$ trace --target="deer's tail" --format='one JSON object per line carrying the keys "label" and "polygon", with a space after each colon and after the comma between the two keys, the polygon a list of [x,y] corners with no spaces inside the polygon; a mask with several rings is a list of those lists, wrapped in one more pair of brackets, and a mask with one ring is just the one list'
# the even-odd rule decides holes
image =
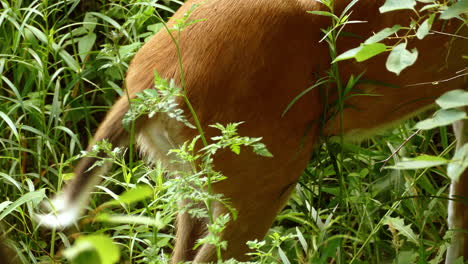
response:
{"label": "deer's tail", "polygon": [[[92,188],[99,182],[100,176],[108,171],[110,166],[105,163],[101,166],[95,166],[95,162],[105,157],[105,153],[98,152],[97,157],[82,157],[74,170],[74,178],[66,186],[63,192],[53,199],[48,205],[50,212],[46,214],[36,215],[37,220],[40,225],[52,228],[63,228],[69,226],[75,222],[88,200]],[[129,102],[127,97],[123,96],[116,102],[108,113],[105,119],[100,125],[91,143],[87,149],[91,151],[96,142],[104,140],[112,144],[113,147],[124,146],[128,145],[129,134],[124,128],[122,122],[123,118],[129,107]]]}

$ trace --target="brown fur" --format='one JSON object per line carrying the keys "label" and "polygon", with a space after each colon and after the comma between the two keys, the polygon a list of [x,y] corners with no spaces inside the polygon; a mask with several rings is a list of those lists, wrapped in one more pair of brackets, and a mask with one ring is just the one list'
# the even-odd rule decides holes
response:
{"label": "brown fur", "polygon": [[[419,57],[415,65],[396,76],[385,69],[385,56],[379,56],[363,63],[344,61],[339,68],[345,82],[351,74],[357,75],[365,71],[364,79],[392,84],[392,87],[374,84],[358,85],[357,93],[374,93],[380,96],[355,96],[346,101],[342,125],[337,117],[326,123],[322,130],[320,121],[324,114],[324,105],[328,106],[336,97],[336,91],[329,89],[330,101],[325,103],[316,88],[303,97],[282,117],[282,112],[297,95],[325,75],[330,63],[328,46],[318,42],[322,36],[320,29],[329,26],[330,18],[306,14],[307,10],[325,9],[318,2],[302,0],[192,0],[185,3],[169,22],[170,28],[175,18],[179,18],[195,3],[201,4],[192,14],[191,19],[204,19],[181,32],[179,41],[185,73],[187,94],[208,136],[215,134],[208,124],[244,121],[239,134],[254,137],[261,137],[275,157],[269,159],[245,151],[239,156],[224,152],[216,157],[215,165],[228,179],[215,184],[213,190],[226,196],[239,213],[238,219],[229,223],[222,236],[228,243],[228,248],[223,254],[224,258],[247,259],[246,240],[261,239],[288,198],[292,188],[309,160],[312,147],[320,135],[350,134],[354,131],[371,131],[405,118],[433,103],[434,99],[449,89],[467,88],[466,78],[460,78],[434,85],[410,85],[447,79],[466,66],[460,54],[468,54],[468,42],[436,34],[421,40],[410,40],[408,48],[418,47]],[[143,90],[153,88],[153,77],[156,70],[163,78],[173,78],[180,84],[180,72],[175,45],[166,31],[162,30],[140,49],[134,58],[127,75],[126,84],[130,97]],[[167,147],[179,145],[195,136],[197,132],[162,114],[152,119],[139,122],[137,133],[139,146],[149,157],[161,159],[168,164]],[[206,244],[196,251],[192,250],[194,241],[204,232],[204,223],[183,214],[178,217],[176,245],[173,256],[173,264],[182,261],[208,262],[216,259],[214,248]],[[348,25],[345,30],[366,38],[384,28],[397,24],[408,25],[413,12],[401,12],[379,15],[378,8],[384,1],[368,0],[359,2],[354,8],[353,19],[364,20],[368,23]],[[121,128],[121,119],[128,107],[128,98],[120,98],[96,133],[95,140],[108,139],[113,143],[126,142],[127,133]],[[339,53],[358,46],[363,39],[342,36],[339,43]],[[79,175],[84,175],[90,161],[84,160],[76,169],[77,178],[68,189],[79,188],[83,182]],[[439,23],[435,28],[453,33],[458,26],[450,21],[444,30]],[[466,195],[465,179],[458,184],[457,194]],[[215,217],[227,210],[221,204],[214,204]],[[336,8],[339,13],[349,1],[336,0]],[[468,252],[468,248],[454,253],[458,256]],[[465,228],[468,222],[464,221],[457,228]],[[462,237],[454,243],[464,243]],[[460,34],[467,36],[465,28]],[[185,105],[180,102],[186,113]]]}

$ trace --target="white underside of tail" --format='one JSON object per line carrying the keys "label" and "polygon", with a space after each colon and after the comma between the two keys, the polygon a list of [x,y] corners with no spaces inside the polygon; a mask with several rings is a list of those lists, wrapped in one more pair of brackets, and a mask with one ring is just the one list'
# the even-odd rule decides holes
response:
{"label": "white underside of tail", "polygon": [[48,203],[43,203],[49,213],[45,214],[38,214],[34,215],[35,220],[42,226],[49,228],[63,229],[72,225],[76,222],[81,213],[88,202],[89,197],[92,190],[98,183],[100,179],[99,175],[108,170],[110,164],[106,163],[96,170],[96,176],[91,177],[90,181],[86,185],[80,186],[78,191],[74,190],[75,193],[79,194],[72,201],[69,188]]}
{"label": "white underside of tail", "polygon": [[50,213],[46,214],[37,214],[34,216],[39,225],[49,228],[53,228],[62,229],[70,226],[75,223],[82,209],[78,203],[70,203],[65,195],[61,195],[52,200],[48,205]]}

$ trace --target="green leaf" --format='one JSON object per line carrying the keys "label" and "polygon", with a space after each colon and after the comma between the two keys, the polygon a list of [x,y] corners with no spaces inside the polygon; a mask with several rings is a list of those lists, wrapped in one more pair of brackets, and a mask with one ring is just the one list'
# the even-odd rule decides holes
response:
{"label": "green leaf", "polygon": [[164,28],[164,24],[162,23],[157,23],[147,26],[147,30],[153,33],[154,34],[155,34],[160,31],[160,30]]}
{"label": "green leaf", "polygon": [[364,43],[365,44],[370,44],[378,42],[394,34],[400,30],[401,28],[401,26],[399,25],[395,25],[391,28],[386,28],[380,31],[367,39]]}
{"label": "green leaf", "polygon": [[444,10],[440,16],[441,19],[450,19],[459,16],[460,14],[467,13],[468,11],[468,0],[459,0],[459,1],[450,6],[445,10]]}
{"label": "green leaf", "polygon": [[436,10],[440,8],[441,4],[436,3],[434,4],[428,4],[423,6],[419,11],[421,13],[426,10],[432,9],[436,9]]}
{"label": "green leaf", "polygon": [[90,33],[85,36],[79,39],[78,46],[79,55],[82,62],[84,62],[88,54],[91,50],[96,40],[96,34],[92,33]]}
{"label": "green leaf", "polygon": [[355,57],[356,61],[361,62],[366,60],[386,51],[388,47],[384,44],[380,43],[373,43],[371,44],[363,45],[362,49],[361,49],[356,53]]}
{"label": "green leaf", "polygon": [[[117,263],[120,258],[120,251],[117,245],[108,236],[102,235],[89,235],[87,236],[81,236],[77,238],[73,246],[65,250],[63,254],[66,258],[70,260],[74,263],[83,263],[110,264]],[[78,258],[81,254],[89,253],[89,251],[94,251],[97,255],[99,262],[97,263],[88,259]]]}
{"label": "green leaf", "polygon": [[432,25],[433,17],[435,16],[430,16],[432,17],[427,18],[419,27],[416,33],[416,35],[418,39],[422,39],[428,35]]}
{"label": "green leaf", "polygon": [[432,118],[429,118],[425,120],[419,122],[414,126],[418,129],[428,130],[436,127],[445,126],[453,123],[459,120],[466,118],[466,113],[463,111],[456,109],[442,109],[438,111],[437,111]]}
{"label": "green leaf", "polygon": [[240,154],[240,146],[238,145],[231,145],[230,148],[232,152],[238,155]]}
{"label": "green leaf", "polygon": [[468,143],[466,143],[466,144],[456,151],[452,160],[448,165],[447,169],[447,173],[450,179],[457,181],[462,173],[468,168]]}
{"label": "green leaf", "polygon": [[63,49],[61,49],[58,53],[59,55],[67,65],[69,68],[76,72],[77,72],[81,71],[80,64],[75,60],[73,56]]}
{"label": "green leaf", "polygon": [[5,202],[0,203],[0,213],[11,204],[13,203],[10,201],[3,201]]}
{"label": "green leaf", "polygon": [[133,224],[149,226],[153,226],[160,230],[167,226],[167,224],[173,219],[169,216],[168,219],[161,218],[160,213],[155,217],[138,216],[126,215],[111,215],[102,213],[96,216],[95,221],[100,222],[105,222],[119,224]]}
{"label": "green leaf", "polygon": [[146,185],[137,185],[137,186],[133,188],[126,191],[122,194],[115,200],[109,201],[102,205],[104,206],[117,205],[120,203],[124,203],[129,204],[140,201],[153,196],[153,190],[150,186]]}
{"label": "green leaf", "polygon": [[402,43],[393,48],[393,49],[388,57],[386,64],[386,68],[390,71],[395,73],[399,75],[401,71],[410,66],[414,64],[418,56],[418,53],[416,49],[414,49],[410,52],[411,51],[406,50],[406,43]]}
{"label": "green leaf", "polygon": [[267,148],[265,144],[261,143],[257,143],[252,146],[253,148],[253,152],[258,155],[260,156],[267,157],[273,157],[273,155]]}
{"label": "green leaf", "polygon": [[282,247],[278,247],[278,251],[280,258],[282,262],[281,263],[287,264],[291,264],[291,263],[288,258],[284,252],[281,248]]}
{"label": "green leaf", "polygon": [[36,204],[37,204],[46,197],[45,193],[45,189],[42,189],[37,191],[29,192],[22,196],[18,199],[4,208],[4,209],[0,214],[0,221],[7,216],[13,211],[25,203],[32,201]]}
{"label": "green leaf", "polygon": [[344,60],[355,58],[356,54],[363,48],[363,46],[359,46],[361,47],[354,48],[345,52],[341,54],[336,58],[335,59],[332,63],[333,63]]}
{"label": "green leaf", "polygon": [[299,241],[301,245],[304,252],[308,252],[307,251],[309,247],[307,242],[304,236],[298,227],[296,227],[296,234]]}
{"label": "green leaf", "polygon": [[395,217],[386,216],[383,221],[383,225],[388,225],[390,229],[392,229],[397,230],[400,235],[402,235],[407,238],[408,241],[414,243],[415,245],[419,245],[419,239],[418,237],[411,228],[411,224],[407,225],[404,225],[404,220],[398,217],[393,218]]}
{"label": "green leaf", "polygon": [[307,13],[313,14],[315,15],[326,16],[336,18],[334,19],[339,20],[339,18],[334,14],[330,12],[324,11],[307,11]]}
{"label": "green leaf", "polygon": [[416,263],[417,257],[419,256],[418,252],[417,252],[409,250],[407,251],[400,251],[397,256],[395,260],[393,262],[394,264],[411,263]]}
{"label": "green leaf", "polygon": [[3,112],[0,111],[0,120],[1,120],[5,121],[10,128],[13,134],[16,138],[19,142],[20,140],[20,136],[16,127],[15,123],[11,120],[9,116]]}
{"label": "green leaf", "polygon": [[125,57],[130,55],[134,53],[141,47],[142,43],[140,42],[134,42],[134,43],[127,45],[123,45],[119,47],[119,54],[121,57]]}
{"label": "green leaf", "polygon": [[445,93],[436,100],[436,102],[441,108],[446,109],[455,108],[459,107],[466,106],[468,105],[468,91],[467,91],[459,89],[455,90],[449,91]]}
{"label": "green leaf", "polygon": [[73,179],[75,176],[73,172],[69,172],[71,173],[62,173],[63,180],[65,180],[65,181]]}
{"label": "green leaf", "polygon": [[91,14],[90,13],[86,13],[83,22],[83,26],[88,32],[89,33],[93,32],[97,24],[97,18]]}
{"label": "green leaf", "polygon": [[393,166],[388,166],[388,168],[391,168],[403,170],[408,170],[421,169],[428,168],[436,166],[438,166],[449,163],[450,161],[440,157],[427,155],[422,155],[415,158],[408,159],[398,162]]}
{"label": "green leaf", "polygon": [[379,8],[380,13],[383,13],[397,10],[408,9],[413,9],[416,4],[416,0],[386,0],[384,4],[384,5]]}

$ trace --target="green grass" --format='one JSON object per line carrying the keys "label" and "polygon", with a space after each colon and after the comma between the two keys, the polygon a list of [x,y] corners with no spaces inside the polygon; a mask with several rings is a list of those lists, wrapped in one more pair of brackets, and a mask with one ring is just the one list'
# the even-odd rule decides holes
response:
{"label": "green grass", "polygon": [[[42,197],[52,197],[59,192],[73,168],[75,157],[83,150],[114,99],[123,94],[122,83],[130,59],[146,39],[162,26],[153,14],[156,10],[164,17],[169,17],[180,1],[166,1],[156,4],[146,1],[123,0],[119,1],[0,1],[0,219],[2,228],[7,238],[4,242],[18,254],[20,263],[66,263],[65,250],[81,239],[103,244],[101,235],[105,235],[117,245],[121,263],[167,263],[172,249],[176,208],[178,179],[167,180],[159,168],[149,168],[138,161],[130,168],[122,155],[115,156],[117,165],[95,191],[86,213],[77,226],[63,231],[52,231],[39,228],[32,218],[37,211]],[[414,122],[410,121],[377,137],[358,144],[344,144],[342,148],[336,143],[332,142],[318,146],[308,167],[287,206],[280,215],[264,241],[256,244],[256,263],[334,263],[405,263],[413,258],[421,263],[439,263],[447,244],[443,237],[446,230],[447,179],[444,167],[413,171],[399,171],[382,168],[384,160],[413,133]],[[416,156],[420,153],[428,153],[450,159],[453,137],[445,127],[431,132],[421,132],[405,145],[399,153],[391,158],[387,165],[391,165],[403,156]],[[148,195],[130,204],[113,202],[120,193],[133,189],[137,183],[147,187]],[[88,251],[78,255],[88,263],[97,255]]]}

